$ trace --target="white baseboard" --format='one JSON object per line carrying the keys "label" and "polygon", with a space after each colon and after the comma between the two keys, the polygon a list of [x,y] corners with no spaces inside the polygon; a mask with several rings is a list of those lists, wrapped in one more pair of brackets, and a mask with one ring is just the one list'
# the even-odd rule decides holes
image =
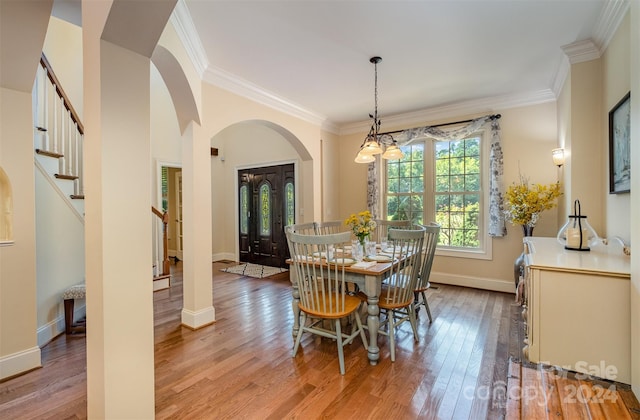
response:
{"label": "white baseboard", "polygon": [[475,277],[450,274],[438,272],[431,272],[430,278],[430,282],[475,288],[479,289],[495,291],[515,294],[515,285],[513,281],[508,281],[489,278]]}
{"label": "white baseboard", "polygon": [[168,289],[170,286],[170,277],[166,277],[155,280],[153,280],[153,289],[154,293],[156,291]]}
{"label": "white baseboard", "polygon": [[[39,347],[41,348],[59,335],[65,333],[65,324],[64,315],[62,315],[37,329],[37,342]],[[74,309],[74,320],[82,319],[86,314],[86,304],[78,307],[77,300]],[[82,299],[80,302],[84,302]]]}
{"label": "white baseboard", "polygon": [[40,367],[41,367],[41,354],[40,347],[32,347],[32,348],[6,356],[0,358],[0,380],[6,378]]}
{"label": "white baseboard", "polygon": [[213,306],[194,312],[186,309],[182,309],[182,324],[189,328],[194,329],[194,330],[211,324],[215,322],[215,310]]}
{"label": "white baseboard", "polygon": [[214,253],[216,254],[212,254],[212,261],[216,261],[227,260],[236,261],[236,257],[234,253]]}

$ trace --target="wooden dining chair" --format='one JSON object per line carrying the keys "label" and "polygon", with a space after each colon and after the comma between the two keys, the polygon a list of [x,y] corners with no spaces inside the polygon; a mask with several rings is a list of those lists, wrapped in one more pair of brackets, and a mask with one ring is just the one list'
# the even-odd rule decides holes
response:
{"label": "wooden dining chair", "polygon": [[385,319],[381,321],[379,333],[389,337],[391,361],[395,361],[395,328],[401,325],[406,321],[410,322],[415,340],[418,342],[418,338],[414,307],[414,292],[421,266],[422,258],[422,248],[425,235],[425,228],[421,226],[414,226],[410,229],[390,229],[389,234],[390,241],[393,245],[393,254],[402,261],[395,266],[386,282],[383,283],[378,303],[381,313],[385,313]]}
{"label": "wooden dining chair", "polygon": [[396,220],[376,219],[376,229],[374,230],[376,243],[380,244],[381,243],[388,240],[388,236],[389,230],[393,228],[406,229],[411,226],[411,222],[408,220]]}
{"label": "wooden dining chair", "polygon": [[425,307],[430,323],[432,323],[432,314],[427,299],[426,292],[430,287],[430,283],[429,279],[437,245],[440,231],[440,225],[433,222],[425,227],[425,232],[423,253],[423,259],[416,286],[414,293],[414,304],[417,317],[421,305]]}
{"label": "wooden dining chair", "polygon": [[303,234],[309,234],[313,235],[316,234],[316,222],[309,222],[307,223],[292,224],[285,226],[285,232],[291,232]]}
{"label": "wooden dining chair", "polygon": [[349,226],[345,225],[343,221],[326,221],[324,222],[316,222],[316,234],[332,234],[344,232],[349,231]]}
{"label": "wooden dining chair", "polygon": [[[352,342],[359,334],[366,350],[368,345],[358,310],[362,301],[357,297],[349,294],[346,286],[344,257],[333,250],[343,249],[345,244],[350,242],[350,232],[324,235],[307,235],[291,232],[286,232],[292,261],[291,268],[296,280],[299,294],[299,307],[301,312],[300,325],[295,341],[292,357],[295,357],[304,331],[325,337],[335,339],[337,343],[340,373],[345,375],[345,369],[343,347]],[[349,334],[342,332],[341,320],[350,318],[352,315],[357,325]],[[334,324],[332,329],[324,328],[323,321],[330,321]]]}

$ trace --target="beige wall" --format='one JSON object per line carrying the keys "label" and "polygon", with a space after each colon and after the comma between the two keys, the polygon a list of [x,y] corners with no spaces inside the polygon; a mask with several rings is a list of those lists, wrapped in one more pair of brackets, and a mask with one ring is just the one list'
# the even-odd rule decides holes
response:
{"label": "beige wall", "polygon": [[340,140],[338,136],[332,133],[326,132],[322,132],[322,139],[321,159],[322,181],[321,197],[322,201],[322,214],[320,220],[324,221],[341,220],[340,205],[340,196],[341,186],[346,180],[342,175],[340,171]]}
{"label": "beige wall", "polygon": [[[213,247],[214,260],[225,259],[239,259],[238,252],[238,214],[237,173],[239,169],[244,168],[270,166],[287,163],[293,163],[299,166],[299,157],[296,151],[289,141],[271,127],[259,121],[253,121],[235,124],[219,132],[211,141],[219,150],[219,156],[212,158],[212,207]],[[304,178],[298,174],[297,189],[299,195],[304,196]]]}
{"label": "beige wall", "polygon": [[602,101],[603,107],[601,115],[602,122],[601,135],[602,166],[604,170],[603,177],[606,181],[604,188],[605,218],[605,232],[607,237],[620,236],[625,242],[629,243],[631,239],[629,225],[631,219],[630,206],[631,194],[609,194],[609,167],[608,163],[609,151],[608,113],[630,90],[631,79],[630,74],[630,17],[628,13],[601,59],[603,68],[603,92]]}
{"label": "beige wall", "polygon": [[82,50],[82,28],[55,17],[51,15],[43,49],[45,55],[50,63],[59,81],[81,121],[83,120],[83,99],[82,82],[83,78],[82,63],[82,55],[77,53]]}
{"label": "beige wall", "polygon": [[[609,194],[609,152],[608,113],[624,95],[635,87],[640,88],[639,55],[637,47],[640,43],[638,36],[639,8],[637,2],[632,2],[632,10],[636,11],[626,15],[601,58],[573,65],[558,100],[558,122],[559,144],[568,150],[568,158],[564,170],[564,180],[571,189],[570,196],[566,197],[564,215],[573,211],[570,205],[575,197],[580,199],[583,211],[588,216],[590,223],[601,237],[620,236],[625,242],[633,244],[640,235],[636,221],[630,214],[637,214],[640,207],[633,194],[640,187],[636,173],[632,171],[632,194]],[[631,342],[632,385],[636,396],[640,395],[640,324],[638,313],[640,298],[638,279],[639,274],[636,254],[631,255]],[[632,119],[631,123],[632,167],[640,166],[640,157],[634,145],[639,133],[640,119],[639,108],[632,94]],[[634,25],[636,29],[636,36],[631,36]],[[634,61],[637,71],[632,71]],[[637,48],[631,48],[634,41]]]}
{"label": "beige wall", "polygon": [[0,164],[12,185],[13,199],[13,245],[0,247],[0,379],[40,365],[40,351],[37,345],[36,331],[37,325],[36,299],[37,295],[36,278],[35,207],[33,151],[33,135],[31,115],[31,92],[21,92],[0,87]]}
{"label": "beige wall", "polygon": [[[291,155],[278,156],[271,150],[266,151],[265,157],[258,158],[251,150],[260,145],[249,145],[245,143],[246,148],[242,152],[248,159],[246,163],[251,163],[251,158],[260,161],[281,161],[295,157],[298,161],[297,172],[298,180],[297,191],[298,217],[301,222],[319,219],[322,211],[320,194],[321,186],[321,134],[320,127],[209,84],[203,82],[203,113],[203,129],[211,139],[211,146],[220,149],[220,153],[227,155],[233,150],[240,150],[227,140],[222,145],[217,135],[227,128],[240,123],[254,122],[268,127],[289,143]],[[212,182],[214,201],[221,196],[216,189],[219,185],[217,178],[221,175],[217,172]],[[236,252],[235,248],[229,248],[229,236],[225,234],[225,252]],[[234,171],[230,164],[225,163],[228,179]],[[214,248],[220,251],[220,246],[214,233]],[[226,201],[231,199],[224,195]],[[211,162],[218,163],[219,159]]]}

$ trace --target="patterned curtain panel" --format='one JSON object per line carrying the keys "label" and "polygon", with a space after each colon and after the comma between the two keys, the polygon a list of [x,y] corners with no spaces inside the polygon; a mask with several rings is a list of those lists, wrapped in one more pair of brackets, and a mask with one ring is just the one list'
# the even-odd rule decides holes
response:
{"label": "patterned curtain panel", "polygon": [[503,165],[503,152],[501,144],[500,129],[498,120],[494,119],[491,124],[490,164],[489,218],[489,236],[500,237],[506,236],[507,232],[505,221],[504,204]]}
{"label": "patterned curtain panel", "polygon": [[[501,145],[500,129],[496,116],[488,115],[473,120],[463,126],[448,130],[440,127],[426,126],[405,130],[394,137],[400,146],[405,145],[418,138],[428,137],[440,141],[447,141],[463,139],[474,133],[491,120],[490,168],[489,217],[489,235],[496,237],[505,236],[507,232],[505,222],[503,201],[504,197],[503,174],[503,153]],[[369,164],[368,173],[368,208],[377,219],[380,210],[378,176],[381,166],[381,159],[376,156],[376,161]]]}
{"label": "patterned curtain panel", "polygon": [[381,160],[379,156],[376,156],[376,160],[373,162],[368,164],[367,189],[367,208],[371,213],[373,219],[378,219],[379,213],[380,202],[379,191],[379,179],[377,175],[381,164]]}

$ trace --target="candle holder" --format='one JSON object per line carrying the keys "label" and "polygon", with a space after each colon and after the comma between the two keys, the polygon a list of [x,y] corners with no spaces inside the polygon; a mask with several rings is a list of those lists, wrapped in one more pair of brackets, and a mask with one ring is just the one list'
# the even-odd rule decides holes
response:
{"label": "candle holder", "polygon": [[586,215],[582,215],[579,200],[575,200],[574,205],[574,214],[568,216],[568,220],[558,232],[557,239],[560,243],[564,245],[565,249],[580,251],[589,251],[590,247],[594,246],[598,243],[599,239],[598,235],[588,222]]}

